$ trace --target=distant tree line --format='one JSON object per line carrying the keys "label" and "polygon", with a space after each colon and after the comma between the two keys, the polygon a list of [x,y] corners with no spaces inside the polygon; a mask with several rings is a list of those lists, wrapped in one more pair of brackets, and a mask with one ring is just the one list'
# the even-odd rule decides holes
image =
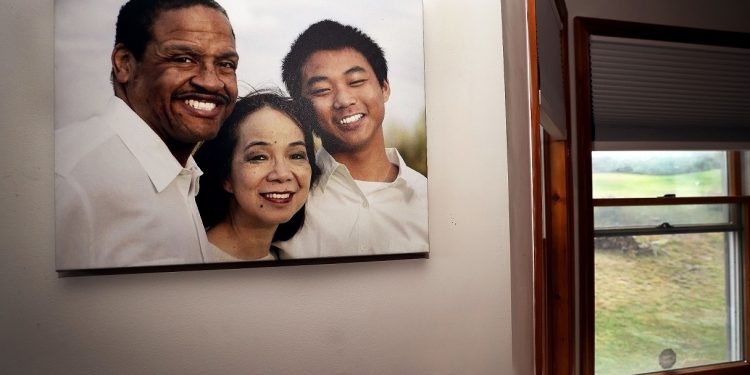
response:
{"label": "distant tree line", "polygon": [[631,157],[623,157],[619,152],[617,156],[600,155],[592,159],[592,169],[593,173],[625,173],[651,175],[671,175],[705,171],[715,169],[722,168],[725,162],[723,153],[719,152],[699,152],[689,153],[663,153],[656,157],[644,157],[636,153]]}

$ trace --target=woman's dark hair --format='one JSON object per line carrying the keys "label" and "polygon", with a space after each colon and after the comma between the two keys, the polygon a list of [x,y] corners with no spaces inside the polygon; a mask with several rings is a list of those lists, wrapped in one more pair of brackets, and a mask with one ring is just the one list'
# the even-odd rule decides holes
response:
{"label": "woman's dark hair", "polygon": [[[296,103],[276,90],[267,89],[253,92],[241,98],[237,102],[231,115],[226,119],[216,137],[200,146],[194,157],[197,163],[204,173],[200,180],[200,189],[196,200],[204,225],[208,228],[217,224],[229,214],[229,206],[232,195],[224,190],[223,183],[230,175],[233,153],[238,141],[238,130],[241,123],[254,112],[267,107],[282,112],[292,119],[302,131],[306,147],[307,158],[311,166],[311,190],[321,173],[315,161],[315,156],[312,129],[300,122],[297,116]],[[303,225],[305,217],[304,205],[288,222],[280,224],[273,237],[273,241],[282,241],[290,239]]]}

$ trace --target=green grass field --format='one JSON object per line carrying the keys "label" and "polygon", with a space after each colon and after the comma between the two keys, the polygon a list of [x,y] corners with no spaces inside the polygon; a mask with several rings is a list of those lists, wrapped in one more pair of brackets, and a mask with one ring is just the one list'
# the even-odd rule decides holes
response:
{"label": "green grass field", "polygon": [[721,173],[719,169],[675,175],[649,175],[618,173],[597,173],[593,175],[593,198],[605,198],[658,197],[667,194],[675,194],[679,197],[688,196],[704,196],[721,195],[723,190],[721,183]]}
{"label": "green grass field", "polygon": [[638,239],[642,242],[655,242],[659,249],[657,255],[648,256],[612,251],[599,251],[595,252],[596,374],[629,374],[661,370],[658,364],[658,355],[663,349],[672,348],[677,354],[677,367],[686,367],[727,360],[725,281],[724,283],[724,235],[720,233],[656,236],[644,236]]}
{"label": "green grass field", "polygon": [[[595,353],[597,374],[630,374],[662,370],[658,362],[659,352],[669,347],[678,354],[675,369],[728,360],[728,346],[726,334],[727,308],[725,285],[725,233],[648,236],[635,238],[642,247],[657,250],[653,252],[640,252],[597,249],[595,253]],[[613,173],[594,174],[594,187],[600,197],[658,196],[673,192],[679,196],[714,195],[721,192],[719,170],[678,175],[659,176]]]}

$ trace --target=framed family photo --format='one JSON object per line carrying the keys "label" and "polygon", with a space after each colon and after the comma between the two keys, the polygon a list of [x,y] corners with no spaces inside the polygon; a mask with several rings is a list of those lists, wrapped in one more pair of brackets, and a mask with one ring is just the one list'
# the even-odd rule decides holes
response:
{"label": "framed family photo", "polygon": [[99,270],[159,270],[165,266],[198,267],[271,265],[425,257],[429,254],[427,200],[427,169],[422,0],[351,1],[155,0],[55,0],[55,226],[56,270],[63,272]]}

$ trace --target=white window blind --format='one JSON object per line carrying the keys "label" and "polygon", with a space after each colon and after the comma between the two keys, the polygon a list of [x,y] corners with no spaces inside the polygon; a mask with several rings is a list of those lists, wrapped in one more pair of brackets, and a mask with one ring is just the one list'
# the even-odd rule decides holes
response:
{"label": "white window blind", "polygon": [[595,149],[610,149],[647,148],[650,143],[662,148],[687,149],[750,149],[750,49],[591,35],[590,39],[592,113]]}

